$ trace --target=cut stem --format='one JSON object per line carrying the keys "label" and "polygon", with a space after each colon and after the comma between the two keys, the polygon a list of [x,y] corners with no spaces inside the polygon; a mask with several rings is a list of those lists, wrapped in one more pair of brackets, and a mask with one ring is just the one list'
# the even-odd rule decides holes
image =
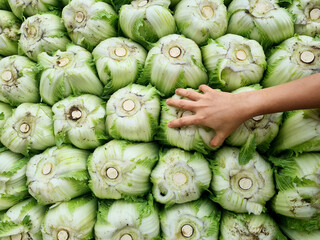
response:
{"label": "cut stem", "polygon": [[69,239],[69,232],[68,231],[63,229],[64,230],[61,230],[59,231],[57,236],[58,240],[65,240]]}
{"label": "cut stem", "polygon": [[249,190],[253,185],[253,183],[251,179],[246,177],[244,177],[240,179],[238,183],[239,187],[244,190]]}
{"label": "cut stem", "polygon": [[24,133],[28,133],[30,130],[30,125],[26,123],[22,123],[20,126],[20,132]]}
{"label": "cut stem", "polygon": [[74,121],[78,120],[82,117],[82,113],[80,109],[79,108],[74,106],[74,107],[71,108],[69,114],[69,118]]}
{"label": "cut stem", "polygon": [[247,59],[247,55],[245,51],[243,50],[238,50],[236,53],[236,58],[241,61],[243,61]]}
{"label": "cut stem", "polygon": [[122,105],[122,107],[125,111],[129,112],[133,110],[135,108],[135,104],[133,100],[129,99],[128,99],[124,101]]}
{"label": "cut stem", "polygon": [[119,173],[117,169],[112,167],[109,167],[106,172],[108,178],[112,180],[117,179],[119,175]]}
{"label": "cut stem", "polygon": [[36,36],[37,34],[37,29],[35,27],[31,27],[27,29],[27,34],[30,35],[28,36],[32,38]]}
{"label": "cut stem", "polygon": [[22,238],[22,234],[18,234],[10,236],[10,239],[13,240],[21,240]]}
{"label": "cut stem", "polygon": [[144,0],[144,1],[139,2],[138,6],[141,7],[146,6],[144,5],[148,4],[148,0]]}
{"label": "cut stem", "polygon": [[65,66],[69,63],[69,59],[67,58],[64,58],[60,59],[57,61],[57,65],[60,67],[64,67]]}
{"label": "cut stem", "polygon": [[170,47],[169,54],[170,56],[174,58],[176,58],[180,56],[181,54],[181,49],[178,47],[172,47],[171,49]]}
{"label": "cut stem", "polygon": [[320,17],[320,9],[319,8],[315,8],[311,10],[310,13],[310,19],[313,20],[318,20]]}
{"label": "cut stem", "polygon": [[3,80],[7,82],[11,80],[12,80],[13,76],[12,72],[9,70],[7,70],[3,72],[1,76]]}
{"label": "cut stem", "polygon": [[315,56],[312,52],[308,51],[305,51],[301,53],[300,58],[303,63],[309,64],[313,62],[315,58]]}
{"label": "cut stem", "polygon": [[121,236],[120,240],[133,240],[132,236],[129,234],[125,234]]}
{"label": "cut stem", "polygon": [[268,12],[269,12],[269,11],[271,8],[270,3],[268,3],[264,1],[259,1],[255,6],[255,8],[256,12],[260,14],[264,14]]}
{"label": "cut stem", "polygon": [[193,235],[194,231],[193,227],[191,225],[187,224],[186,224],[184,225],[183,225],[181,229],[181,233],[184,237],[189,238]]}
{"label": "cut stem", "polygon": [[178,172],[174,174],[173,179],[174,183],[178,186],[182,186],[183,185],[187,182],[187,178],[185,174],[180,172]]}
{"label": "cut stem", "polygon": [[261,121],[264,117],[264,115],[258,115],[260,116],[256,116],[252,118],[253,120],[257,122]]}
{"label": "cut stem", "polygon": [[42,173],[43,175],[47,175],[51,173],[52,169],[52,167],[53,167],[51,163],[46,163],[42,169]]}
{"label": "cut stem", "polygon": [[78,11],[75,16],[75,19],[77,23],[82,23],[83,22],[85,18],[85,14],[83,12],[79,11]]}
{"label": "cut stem", "polygon": [[116,48],[114,52],[116,56],[121,57],[123,57],[127,55],[127,53],[126,49],[122,47],[117,47],[119,48]]}
{"label": "cut stem", "polygon": [[204,6],[201,10],[201,13],[204,18],[209,19],[213,17],[214,13],[214,11],[212,7],[207,5],[208,6]]}

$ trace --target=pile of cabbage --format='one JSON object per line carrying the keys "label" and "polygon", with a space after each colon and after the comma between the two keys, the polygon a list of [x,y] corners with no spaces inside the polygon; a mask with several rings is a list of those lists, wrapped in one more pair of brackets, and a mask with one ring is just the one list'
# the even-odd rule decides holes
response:
{"label": "pile of cabbage", "polygon": [[209,143],[215,135],[215,130],[201,126],[173,128],[167,126],[170,121],[195,114],[190,111],[168,106],[165,99],[182,97],[174,93],[177,88],[186,88],[197,91],[201,84],[234,94],[274,86],[320,72],[320,0],[294,0],[290,1],[266,0],[73,0],[0,0],[0,239],[56,239],[60,240],[77,239],[135,240],[146,239],[221,239],[307,240],[320,239],[320,108],[256,116],[245,122],[227,138],[223,146],[213,149]]}

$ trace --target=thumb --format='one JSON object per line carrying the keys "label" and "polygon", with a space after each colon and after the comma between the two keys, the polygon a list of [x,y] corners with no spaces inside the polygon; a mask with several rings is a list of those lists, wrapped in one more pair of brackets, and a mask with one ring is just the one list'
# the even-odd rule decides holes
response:
{"label": "thumb", "polygon": [[210,146],[216,148],[216,147],[220,147],[223,143],[225,139],[225,137],[221,134],[218,133],[210,142]]}

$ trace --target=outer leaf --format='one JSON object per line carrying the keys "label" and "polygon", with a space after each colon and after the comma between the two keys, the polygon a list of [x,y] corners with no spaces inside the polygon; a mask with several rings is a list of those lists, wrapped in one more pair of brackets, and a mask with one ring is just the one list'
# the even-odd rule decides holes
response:
{"label": "outer leaf", "polygon": [[55,147],[48,149],[44,152],[31,158],[28,164],[26,173],[28,180],[28,186],[29,192],[40,204],[49,204],[63,201],[67,201],[83,194],[87,193],[89,189],[87,185],[89,177],[86,168],[86,161],[89,154],[87,151],[81,150],[66,145],[59,148]]}

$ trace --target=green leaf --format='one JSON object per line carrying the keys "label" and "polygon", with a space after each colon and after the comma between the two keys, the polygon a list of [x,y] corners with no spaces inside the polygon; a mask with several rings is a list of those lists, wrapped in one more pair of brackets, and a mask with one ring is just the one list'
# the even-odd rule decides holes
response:
{"label": "green leaf", "polygon": [[248,163],[253,157],[254,156],[257,144],[256,143],[256,134],[251,134],[244,145],[242,147],[239,154],[239,163],[240,165],[244,165]]}
{"label": "green leaf", "polygon": [[320,229],[320,220],[319,222],[320,216],[315,214],[311,219],[298,219],[282,216],[278,215],[279,221],[280,219],[280,224],[285,226],[290,229],[301,231],[305,231],[310,232]]}

